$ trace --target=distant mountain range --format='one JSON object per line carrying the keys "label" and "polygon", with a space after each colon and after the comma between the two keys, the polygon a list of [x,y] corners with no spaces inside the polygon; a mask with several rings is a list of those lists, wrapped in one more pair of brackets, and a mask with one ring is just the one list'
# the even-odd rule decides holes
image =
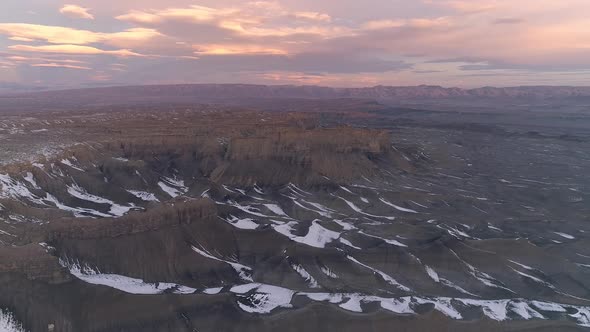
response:
{"label": "distant mountain range", "polygon": [[176,85],[123,86],[52,91],[4,94],[0,95],[0,110],[13,107],[28,109],[42,107],[52,108],[59,107],[99,106],[129,104],[194,103],[225,100],[266,99],[332,99],[347,98],[404,101],[441,100],[445,99],[462,100],[513,100],[517,99],[530,100],[586,99],[590,97],[590,87],[556,86],[528,86],[499,88],[495,87],[487,87],[468,89],[423,85],[417,86],[379,86],[360,88],[336,88],[316,86],[224,84],[183,84]]}

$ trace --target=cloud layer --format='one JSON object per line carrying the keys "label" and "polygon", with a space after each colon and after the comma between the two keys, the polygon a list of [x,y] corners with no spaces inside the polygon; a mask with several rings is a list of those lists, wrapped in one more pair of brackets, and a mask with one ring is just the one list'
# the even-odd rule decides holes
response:
{"label": "cloud layer", "polygon": [[68,4],[70,5],[65,5],[59,10],[61,14],[63,14],[67,16],[75,18],[88,19],[93,20],[94,16],[88,12],[91,9],[81,7],[76,5],[74,5]]}
{"label": "cloud layer", "polygon": [[28,14],[11,22],[0,22],[0,81],[7,77],[19,84],[28,84],[36,72],[35,83],[49,81],[65,85],[112,84],[216,82],[319,84],[350,86],[377,84],[436,84],[465,86],[535,84],[535,76],[543,84],[590,84],[590,3],[586,0],[421,0],[410,3],[399,0],[366,0],[361,7],[353,0],[323,3],[305,0],[259,1],[175,1],[80,0],[37,15]]}

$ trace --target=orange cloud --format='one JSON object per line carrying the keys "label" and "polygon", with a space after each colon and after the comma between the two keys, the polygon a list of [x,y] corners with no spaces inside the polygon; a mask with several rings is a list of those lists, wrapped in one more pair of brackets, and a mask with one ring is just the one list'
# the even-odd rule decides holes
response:
{"label": "orange cloud", "polygon": [[236,14],[238,10],[230,8],[224,9],[219,9],[202,6],[194,5],[187,8],[170,8],[158,11],[142,11],[134,10],[126,14],[118,16],[116,18],[123,21],[127,21],[137,23],[159,23],[168,20],[180,20],[192,22],[204,22],[211,21],[215,19]]}
{"label": "orange cloud", "polygon": [[5,58],[12,61],[21,62],[52,62],[70,64],[85,64],[88,62],[78,60],[66,59],[59,59],[40,57],[32,57],[18,56],[14,55],[12,56],[8,56]]}
{"label": "orange cloud", "polygon": [[418,18],[416,19],[394,20],[383,20],[369,21],[363,24],[362,29],[367,30],[375,30],[406,27],[413,28],[432,28],[444,26],[448,26],[452,25],[452,20],[448,17],[438,17],[440,18],[426,19],[422,19]]}
{"label": "orange cloud", "polygon": [[285,55],[288,53],[283,50],[275,48],[270,48],[262,46],[254,45],[235,45],[211,44],[209,45],[195,45],[192,47],[196,49],[195,54],[204,55],[238,55],[240,54],[245,55],[264,54],[281,55]]}
{"label": "orange cloud", "polygon": [[331,22],[331,16],[322,13],[316,12],[305,11],[303,12],[295,12],[293,15],[295,18],[308,20],[313,21],[327,22]]}
{"label": "orange cloud", "polygon": [[94,19],[93,15],[89,13],[89,9],[88,8],[84,8],[77,5],[67,4],[69,5],[65,5],[60,9],[60,13],[61,13],[67,16],[75,18],[90,19]]}
{"label": "orange cloud", "polygon": [[[246,37],[283,37],[302,34],[317,35],[325,37],[333,37],[345,35],[350,29],[338,26],[326,25],[332,21],[330,16],[323,13],[311,11],[301,11],[291,12],[284,9],[278,2],[257,1],[247,3],[239,7],[216,8],[196,5],[185,8],[169,8],[160,10],[142,11],[134,10],[116,17],[117,19],[138,24],[157,24],[169,21],[178,21],[202,24],[209,24]],[[307,23],[299,26],[288,26],[275,23],[281,20],[285,22],[295,17],[300,20],[311,21],[321,25],[319,26],[311,26]]]}
{"label": "orange cloud", "polygon": [[67,27],[39,25],[35,24],[17,23],[0,23],[0,34],[8,35],[12,40],[29,41],[40,40],[55,44],[68,44],[83,45],[97,43],[119,44],[131,42],[142,42],[161,35],[157,30],[144,28],[136,28],[114,33],[103,33],[84,30],[80,30]]}
{"label": "orange cloud", "polygon": [[64,44],[66,45],[44,45],[40,46],[22,45],[14,45],[7,47],[10,49],[16,51],[27,52],[50,53],[66,54],[87,55],[102,55],[100,54],[125,57],[134,56],[144,56],[126,49],[116,50],[104,50],[89,46],[73,45]]}
{"label": "orange cloud", "polygon": [[32,42],[35,40],[33,39],[22,37],[16,37],[12,36],[14,37],[9,37],[9,39],[13,41],[28,42]]}
{"label": "orange cloud", "polygon": [[489,11],[497,8],[496,1],[475,1],[453,0],[451,1],[443,1],[443,4],[448,6],[460,12],[465,13],[476,13]]}
{"label": "orange cloud", "polygon": [[30,66],[35,67],[40,67],[59,68],[76,69],[81,70],[91,70],[91,68],[89,67],[80,66],[63,64],[57,63],[44,63],[40,64],[33,64]]}

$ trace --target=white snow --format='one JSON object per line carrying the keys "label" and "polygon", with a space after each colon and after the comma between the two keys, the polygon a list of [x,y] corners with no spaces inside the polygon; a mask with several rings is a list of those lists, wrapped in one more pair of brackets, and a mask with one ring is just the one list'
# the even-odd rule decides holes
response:
{"label": "white snow", "polygon": [[291,264],[291,267],[307,282],[308,282],[310,288],[319,288],[319,286],[317,282],[310,273],[306,271],[303,267],[303,266],[296,264]]}
{"label": "white snow", "polygon": [[424,266],[427,273],[431,279],[438,283],[440,280],[438,275],[435,270],[434,270],[430,267],[426,265]]}
{"label": "white snow", "polygon": [[[281,287],[262,284],[252,284],[251,288],[247,287],[241,288],[236,291],[236,286],[230,290],[241,295],[237,296],[242,299],[238,301],[239,307],[246,312],[262,314],[268,313],[277,308],[292,308],[291,301],[295,293],[294,291]],[[251,290],[255,290],[255,292],[249,295],[242,295]]]}
{"label": "white snow", "polygon": [[393,245],[401,247],[408,247],[408,246],[396,240],[388,239],[384,238],[374,235],[366,233],[363,231],[359,231],[358,233],[369,237],[376,238],[382,240],[387,243]]}
{"label": "white snow", "polygon": [[590,326],[590,307],[568,305],[519,299],[509,299],[487,300],[441,297],[427,297],[409,296],[397,298],[386,298],[355,293],[350,294],[340,293],[307,293],[303,292],[294,294],[298,296],[304,296],[313,301],[335,303],[341,308],[354,312],[362,312],[361,303],[379,303],[383,309],[400,314],[416,314],[412,307],[416,304],[434,304],[434,309],[455,320],[464,319],[458,309],[454,305],[454,301],[470,307],[481,308],[484,315],[495,321],[504,321],[510,319],[507,313],[511,312],[526,320],[535,319],[547,319],[538,310],[566,313],[566,307],[576,313],[568,315],[581,326]]}
{"label": "white snow", "polygon": [[569,234],[560,232],[552,232],[558,235],[567,239],[573,240],[574,238],[575,240],[575,237]]}
{"label": "white snow", "polygon": [[449,250],[454,254],[456,258],[460,261],[468,268],[469,272],[473,277],[477,279],[485,285],[491,287],[503,289],[512,293],[515,294],[515,292],[506,287],[500,285],[498,281],[486,273],[481,271],[480,271],[459,257],[455,251]]}
{"label": "white snow", "polygon": [[213,295],[218,294],[222,291],[223,287],[216,287],[212,288],[208,288],[204,290],[203,289],[203,293],[210,295]]}
{"label": "white snow", "polygon": [[422,304],[429,303],[434,304],[435,310],[436,310],[451,318],[456,319],[462,319],[462,315],[451,305],[451,299],[447,298],[437,298],[433,300],[415,297],[414,298],[416,302]]}
{"label": "white snow", "polygon": [[236,191],[232,190],[232,189],[225,185],[222,185],[222,186],[224,189],[225,190],[231,193],[236,193]]}
{"label": "white snow", "polygon": [[305,191],[301,189],[295,185],[291,183],[288,186],[301,194],[306,195],[313,195],[309,192]]}
{"label": "white snow", "polygon": [[[293,203],[302,208],[306,210],[311,211],[320,215],[321,216],[328,218],[331,217],[331,213],[329,212],[320,210],[312,209],[303,205],[303,204],[296,200],[297,199],[291,198],[293,199]],[[307,201],[303,200],[301,201],[305,202]],[[311,202],[306,202],[309,203]]]}
{"label": "white snow", "polygon": [[179,196],[183,194],[184,193],[176,188],[172,187],[161,181],[159,181],[158,184],[159,187],[170,196],[174,198]]}
{"label": "white snow", "polygon": [[249,214],[259,217],[272,217],[261,213],[259,209],[249,205],[242,205],[234,201],[228,201],[228,205],[232,206],[239,209],[240,210]]}
{"label": "white snow", "polygon": [[485,315],[490,318],[497,321],[503,321],[507,319],[507,306],[510,300],[484,300],[462,299],[456,299],[459,301],[467,305],[476,306],[482,308]]}
{"label": "white snow", "polygon": [[200,249],[194,246],[191,246],[192,250],[205,257],[211,259],[228,264],[236,271],[242,280],[247,281],[252,281],[252,269],[249,267],[236,262],[229,261],[218,257],[214,256],[210,253],[204,249]]}
{"label": "white snow", "polygon": [[417,211],[399,206],[389,202],[386,200],[382,198],[379,198],[381,202],[400,211],[404,212],[413,213],[418,213]]}
{"label": "white snow", "polygon": [[32,173],[31,172],[27,172],[27,174],[22,178],[31,184],[34,189],[41,189],[36,182]]}
{"label": "white snow", "polygon": [[79,171],[84,172],[84,170],[83,169],[79,167],[74,165],[69,159],[63,159],[62,158],[61,163]]}
{"label": "white snow", "polygon": [[25,184],[21,182],[14,179],[6,174],[0,174],[0,198],[26,199],[31,202],[40,205],[46,205],[39,197],[35,195],[27,188]]}
{"label": "white snow", "polygon": [[68,269],[72,275],[81,280],[91,284],[107,286],[131,294],[161,294],[165,292],[171,292],[177,294],[190,294],[196,292],[196,289],[176,284],[160,282],[156,283],[146,283],[143,280],[115,274],[104,274],[88,266],[77,264],[70,264],[60,259],[60,264]]}
{"label": "white snow", "polygon": [[556,303],[539,301],[531,301],[532,306],[533,305],[540,310],[544,311],[555,312],[566,312],[566,309],[562,306]]}
{"label": "white snow", "polygon": [[352,191],[347,188],[343,186],[340,186],[341,189],[351,194],[354,194]]}
{"label": "white snow", "polygon": [[353,244],[348,240],[340,236],[339,241],[345,245],[349,246],[350,247],[358,250],[362,250],[363,249]]}
{"label": "white snow", "polygon": [[25,331],[21,324],[16,320],[11,312],[0,309],[0,332],[25,332]]}
{"label": "white snow", "polygon": [[337,293],[332,294],[330,293],[298,293],[298,295],[300,295],[305,296],[314,301],[324,302],[327,301],[330,303],[336,304],[342,302],[344,295],[345,294]]}
{"label": "white snow", "polygon": [[155,194],[143,191],[131,190],[127,190],[127,192],[144,201],[150,201],[159,202],[159,200],[155,195]]}
{"label": "white snow", "polygon": [[331,278],[336,279],[338,278],[338,275],[333,272],[330,268],[322,266],[320,269],[325,275]]}
{"label": "white snow", "polygon": [[264,195],[265,194],[263,190],[259,187],[256,185],[255,184],[253,188],[255,192],[261,195]]}
{"label": "white snow", "polygon": [[520,301],[511,301],[509,305],[510,310],[514,312],[526,320],[535,318],[544,319],[544,316],[532,308],[531,308],[529,304],[523,301],[519,302]]}
{"label": "white snow", "polygon": [[341,304],[338,306],[346,310],[353,312],[362,312],[361,301],[363,300],[363,296],[359,294],[350,294],[349,297],[348,301]]}
{"label": "white snow", "polygon": [[446,286],[454,289],[457,290],[462,293],[476,297],[480,297],[479,296],[468,291],[459,286],[447,279],[443,278],[439,276],[440,283]]}
{"label": "white snow", "polygon": [[59,209],[73,213],[75,217],[86,217],[90,216],[99,217],[112,217],[112,215],[103,213],[92,209],[73,207],[68,206],[60,202],[57,198],[47,192],[44,200],[53,203]]}
{"label": "white snow", "polygon": [[502,229],[499,228],[492,225],[493,224],[488,224],[487,227],[491,229],[499,232],[503,232]]}
{"label": "white snow", "polygon": [[380,304],[383,309],[396,313],[401,314],[416,314],[410,307],[411,299],[410,297],[402,297],[404,298],[394,299],[395,298],[389,299],[380,299]]}
{"label": "white snow", "polygon": [[276,204],[263,204],[263,205],[275,214],[281,216],[288,216],[282,209],[281,207]]}
{"label": "white snow", "polygon": [[576,307],[577,311],[575,314],[570,314],[569,316],[575,319],[576,319],[578,325],[586,327],[590,327],[590,308],[586,307]]}
{"label": "white snow", "polygon": [[541,279],[531,275],[517,270],[513,268],[511,269],[513,270],[520,275],[532,280],[536,282],[546,286],[553,289],[556,288],[551,284],[542,280]]}
{"label": "white snow", "polygon": [[535,269],[531,267],[526,265],[513,260],[510,260],[508,261],[519,266],[528,270],[535,270]]}
{"label": "white snow", "polygon": [[220,218],[235,227],[240,229],[251,230],[257,229],[259,226],[253,219],[249,218],[241,218],[241,219],[232,215],[229,215],[227,219]]}
{"label": "white snow", "polygon": [[325,248],[326,244],[332,242],[340,237],[340,233],[326,229],[314,220],[308,230],[308,233],[304,236],[298,236],[293,234],[293,226],[297,225],[297,222],[293,221],[279,225],[273,225],[272,227],[279,233],[288,237],[292,240],[296,242],[308,245],[313,247],[320,248]]}
{"label": "white snow", "polygon": [[73,185],[67,186],[67,191],[70,195],[79,199],[91,202],[98,204],[106,204],[111,206],[109,213],[113,216],[119,217],[125,215],[130,210],[135,207],[134,205],[126,206],[120,205],[108,199],[95,195],[88,193],[85,189],[80,187],[76,184],[71,184]]}
{"label": "white snow", "polygon": [[354,230],[358,228],[349,223],[345,222],[342,220],[334,219],[333,221],[339,225],[342,226],[343,230],[345,231]]}
{"label": "white snow", "polygon": [[385,273],[379,270],[368,265],[362,263],[354,258],[354,257],[347,255],[346,257],[350,260],[357,264],[366,268],[381,276],[386,282],[404,291],[408,292],[412,291],[409,288],[403,285],[398,282],[393,278]]}
{"label": "white snow", "polygon": [[158,186],[165,192],[169,195],[174,198],[182,195],[188,192],[188,188],[185,186],[184,181],[175,177],[174,178],[166,177],[161,177],[159,183],[158,181]]}
{"label": "white snow", "polygon": [[383,218],[389,220],[395,220],[395,217],[389,216],[379,216],[367,213],[363,211],[353,203],[341,197],[337,196],[335,197],[337,197],[344,201],[349,207],[358,213],[371,217],[376,218]]}
{"label": "white snow", "polygon": [[245,284],[233,286],[230,290],[230,292],[240,294],[244,294],[260,286],[262,284],[258,283],[248,283],[250,284]]}

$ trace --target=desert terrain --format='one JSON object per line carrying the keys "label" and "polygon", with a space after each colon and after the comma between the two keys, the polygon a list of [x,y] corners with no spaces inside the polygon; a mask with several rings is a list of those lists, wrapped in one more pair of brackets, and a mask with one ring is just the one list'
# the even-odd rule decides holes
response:
{"label": "desert terrain", "polygon": [[360,331],[447,331],[574,331],[590,329],[590,113],[587,89],[508,89],[450,90],[436,87],[351,89],[199,85],[95,89],[0,96],[0,330],[15,331],[236,331]]}

